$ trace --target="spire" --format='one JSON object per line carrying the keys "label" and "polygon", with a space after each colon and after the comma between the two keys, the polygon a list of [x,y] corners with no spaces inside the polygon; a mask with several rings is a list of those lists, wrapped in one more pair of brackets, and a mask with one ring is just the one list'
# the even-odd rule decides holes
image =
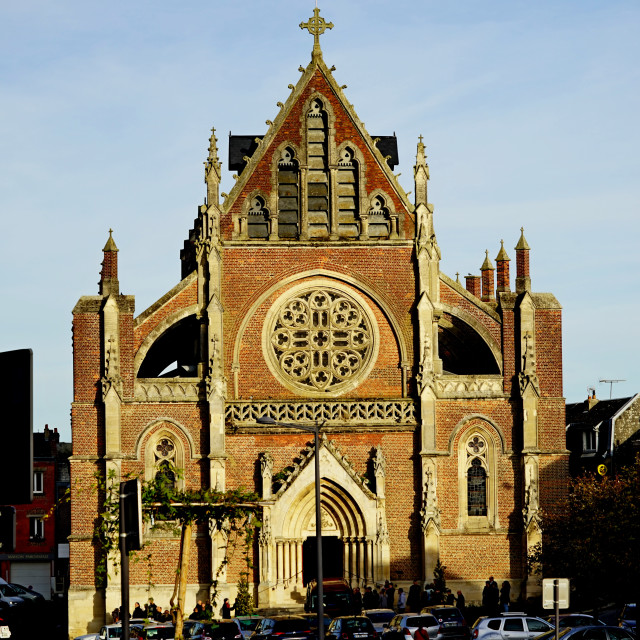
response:
{"label": "spire", "polygon": [[215,136],[215,128],[211,128],[212,133],[209,140],[208,158],[205,162],[205,182],[207,185],[207,205],[218,204],[219,198],[219,188],[221,177],[221,163],[218,158],[217,139]]}
{"label": "spire", "polygon": [[302,29],[307,29],[314,37],[314,44],[312,52],[312,59],[322,58],[319,36],[324,33],[327,28],[332,29],[334,25],[331,22],[327,23],[324,19],[319,16],[320,11],[316,5],[314,12],[314,16],[309,19],[307,23],[301,22],[299,26]]}
{"label": "spire", "polygon": [[417,207],[420,203],[427,205],[427,182],[429,179],[429,168],[426,162],[425,144],[423,142],[423,136],[420,134],[417,148],[416,163],[414,167],[415,195],[415,203]]}
{"label": "spire", "polygon": [[504,248],[504,241],[501,239],[501,248],[496,258],[497,268],[497,292],[506,292],[510,291],[510,283],[509,264],[510,260]]}
{"label": "spire", "polygon": [[531,282],[529,268],[529,254],[530,248],[524,236],[524,230],[522,226],[521,231],[521,236],[515,248],[516,252],[516,292],[521,293],[531,290]]}
{"label": "spire", "polygon": [[119,292],[118,269],[117,258],[118,249],[112,236],[113,230],[109,228],[109,237],[103,249],[103,259],[99,285],[99,291],[100,295],[107,296],[112,293],[117,295]]}
{"label": "spire", "polygon": [[490,302],[495,301],[494,284],[494,267],[489,258],[489,253],[487,249],[485,259],[481,267],[482,295],[481,299],[485,302]]}

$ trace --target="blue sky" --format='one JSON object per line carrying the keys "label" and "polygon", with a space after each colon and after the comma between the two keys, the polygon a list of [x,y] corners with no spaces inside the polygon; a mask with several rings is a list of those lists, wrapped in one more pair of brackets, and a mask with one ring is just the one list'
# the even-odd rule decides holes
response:
{"label": "blue sky", "polygon": [[[401,181],[406,191],[413,191],[412,171],[418,135],[424,135],[431,172],[430,194],[445,273],[478,273],[487,248],[493,261],[503,238],[515,272],[515,246],[522,225],[531,248],[532,289],[554,293],[564,307],[564,389],[568,402],[584,399],[591,385],[606,399],[610,388],[599,379],[626,379],[613,387],[614,398],[640,392],[639,254],[640,152],[640,6],[636,0],[436,1],[324,0],[320,14],[336,26],[321,38],[325,58],[372,135],[398,135]],[[0,351],[30,347],[34,352],[34,430],[56,426],[69,441],[72,392],[71,312],[80,295],[96,295],[103,247],[111,227],[118,247],[121,292],[136,295],[136,315],[180,281],[179,251],[205,194],[203,168],[211,126],[216,126],[223,163],[223,191],[231,190],[231,173],[226,170],[228,134],[262,134],[299,75],[298,66],[309,62],[313,38],[297,26],[313,14],[313,0],[220,0],[108,2],[23,0],[0,7],[0,295]]]}

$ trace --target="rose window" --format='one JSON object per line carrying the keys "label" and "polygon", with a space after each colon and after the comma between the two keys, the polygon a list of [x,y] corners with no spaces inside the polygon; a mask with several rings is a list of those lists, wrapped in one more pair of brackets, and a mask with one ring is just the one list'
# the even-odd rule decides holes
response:
{"label": "rose window", "polygon": [[302,290],[284,301],[276,311],[272,319],[267,348],[269,358],[285,381],[292,383],[295,387],[312,393],[336,391],[355,386],[372,359],[374,348],[373,320],[360,303],[345,292],[327,287]]}

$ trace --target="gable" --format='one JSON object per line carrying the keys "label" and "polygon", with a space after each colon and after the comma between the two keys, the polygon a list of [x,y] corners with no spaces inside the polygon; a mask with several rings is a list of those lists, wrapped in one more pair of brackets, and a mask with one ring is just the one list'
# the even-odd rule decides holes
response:
{"label": "gable", "polygon": [[265,136],[234,136],[230,156],[230,166],[240,171],[235,187],[226,199],[221,224],[221,234],[224,239],[299,240],[380,240],[413,238],[414,223],[410,213],[412,207],[390,168],[390,163],[397,162],[395,139],[390,137],[371,139],[323,63],[312,62],[278,115]]}

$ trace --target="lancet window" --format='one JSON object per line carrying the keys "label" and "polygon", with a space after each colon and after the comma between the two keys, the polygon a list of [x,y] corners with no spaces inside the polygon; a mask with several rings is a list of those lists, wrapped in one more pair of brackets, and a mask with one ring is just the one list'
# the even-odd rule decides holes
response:
{"label": "lancet window", "polygon": [[383,196],[378,195],[374,197],[371,203],[371,207],[368,213],[369,220],[368,229],[368,235],[372,238],[388,238],[391,233],[391,220],[389,210]]}
{"label": "lancet window", "polygon": [[259,196],[257,196],[252,199],[247,218],[248,230],[248,234],[249,238],[269,238],[269,219],[268,212],[265,206],[265,201]]}
{"label": "lancet window", "polygon": [[299,164],[291,148],[287,147],[281,151],[277,165],[278,187],[278,237],[286,239],[299,237],[300,230],[299,213]]}
{"label": "lancet window", "polygon": [[359,199],[358,176],[358,165],[355,159],[354,151],[347,146],[341,151],[338,163],[337,180],[338,210],[337,214],[338,232],[339,236],[345,238],[356,238],[359,234]]}
{"label": "lancet window", "polygon": [[308,234],[310,238],[328,238],[330,225],[330,211],[328,157],[328,119],[322,103],[319,99],[313,99],[306,117],[307,139],[307,161],[308,165],[307,186]]}

